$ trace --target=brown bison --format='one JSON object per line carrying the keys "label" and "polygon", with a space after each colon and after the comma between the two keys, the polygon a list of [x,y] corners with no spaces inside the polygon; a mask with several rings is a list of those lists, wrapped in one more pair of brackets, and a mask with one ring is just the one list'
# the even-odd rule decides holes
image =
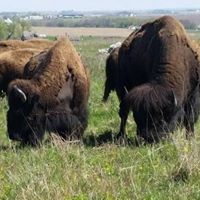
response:
{"label": "brown bison", "polygon": [[[42,53],[38,56],[30,60],[30,65],[26,64],[26,80],[15,80],[10,83],[8,91],[8,99],[9,109],[7,115],[7,123],[9,138],[15,140],[20,140],[22,143],[34,145],[38,144],[42,141],[45,131],[58,133],[64,139],[73,137],[80,138],[82,135],[87,125],[87,107],[89,92],[89,81],[86,69],[81,60],[74,47],[68,39],[61,39],[46,53]],[[34,68],[34,62],[36,66]]]}
{"label": "brown bison", "polygon": [[132,110],[135,121],[137,125],[137,136],[144,139],[147,142],[155,142],[166,136],[168,132],[173,132],[178,125],[183,124],[186,129],[186,136],[194,135],[194,126],[199,114],[199,77],[200,57],[194,44],[188,37],[181,23],[169,16],[164,16],[150,23],[144,24],[141,29],[131,34],[123,43],[119,51],[119,69],[117,70],[116,87],[116,91],[120,101],[120,109],[119,114],[121,119],[120,132],[118,137],[125,138],[125,127],[129,110]]}
{"label": "brown bison", "polygon": [[105,87],[104,92],[103,101],[107,101],[108,98],[111,91],[114,91],[116,88],[116,78],[118,67],[118,57],[119,47],[118,47],[114,49],[113,49],[109,55],[106,60],[106,76]]}
{"label": "brown bison", "polygon": [[20,40],[10,40],[0,41],[0,53],[10,50],[14,50],[26,48],[30,48],[39,50],[43,50],[48,49],[53,46],[55,42],[49,40],[41,39],[33,39],[31,40],[22,41]]}
{"label": "brown bison", "polygon": [[22,78],[25,64],[28,62],[31,57],[41,52],[41,50],[33,49],[30,48],[26,49],[25,48],[23,49],[13,50],[7,51],[3,53],[0,54],[0,90],[1,96],[5,93],[7,92],[7,88],[9,83],[13,80],[17,78]]}

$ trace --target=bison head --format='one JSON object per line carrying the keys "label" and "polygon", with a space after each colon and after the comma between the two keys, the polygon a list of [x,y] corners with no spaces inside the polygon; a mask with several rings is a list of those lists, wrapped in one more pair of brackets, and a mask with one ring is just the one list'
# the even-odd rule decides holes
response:
{"label": "bison head", "polygon": [[31,86],[30,82],[26,81],[18,81],[16,80],[10,84],[8,92],[8,99],[9,109],[7,114],[7,118],[8,134],[10,139],[20,141],[23,143],[33,145],[37,144],[43,138],[44,132],[44,110],[40,108],[39,103],[39,93],[36,89]]}
{"label": "bison head", "polygon": [[8,95],[8,99],[9,109],[7,114],[7,118],[8,134],[10,139],[20,141],[25,144],[36,145],[42,141],[45,131],[57,133],[64,139],[69,137],[72,135],[76,135],[79,137],[83,131],[81,120],[81,116],[75,113],[75,106],[73,100],[73,96],[74,78],[73,74],[69,73],[63,85],[60,89],[58,93],[49,94],[44,91],[43,95],[40,91],[42,87],[37,84],[31,80],[16,80],[12,82],[9,86]]}
{"label": "bison head", "polygon": [[167,100],[165,104],[162,104],[154,99],[155,102],[151,103],[149,107],[145,107],[144,103],[138,110],[136,108],[133,114],[133,115],[137,125],[137,134],[138,136],[143,138],[147,143],[157,142],[161,139],[166,137],[168,133],[172,132],[176,129],[177,123],[181,121],[183,114],[184,116],[184,111],[179,105],[178,107],[177,99],[173,93],[171,93]]}
{"label": "bison head", "polygon": [[171,132],[175,129],[177,124],[182,118],[184,114],[184,110],[180,105],[180,99],[178,99],[173,90],[165,88],[159,85],[149,84],[147,83],[134,88],[126,95],[125,99],[121,102],[120,109],[119,113],[122,120],[127,118],[129,110],[132,110],[135,121],[137,125],[137,135],[145,140],[145,141],[150,143],[159,141],[162,138],[166,136],[166,133]]}

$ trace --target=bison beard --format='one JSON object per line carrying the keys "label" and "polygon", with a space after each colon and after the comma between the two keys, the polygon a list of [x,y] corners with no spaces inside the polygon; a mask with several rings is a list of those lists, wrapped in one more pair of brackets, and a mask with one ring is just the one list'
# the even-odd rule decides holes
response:
{"label": "bison beard", "polygon": [[119,51],[119,66],[117,71],[116,86],[116,91],[120,101],[120,109],[119,114],[121,118],[120,132],[117,137],[122,138],[126,137],[125,128],[128,114],[131,109],[137,126],[137,136],[142,138],[147,142],[156,142],[167,135],[168,132],[172,132],[180,125],[184,125],[186,129],[186,138],[194,134],[194,124],[197,120],[199,113],[200,106],[199,95],[199,72],[200,62],[198,52],[190,39],[188,38],[184,29],[178,21],[171,17],[165,16],[153,22],[143,25],[141,29],[131,34],[124,42]]}
{"label": "bison beard", "polygon": [[76,115],[64,113],[63,114],[61,113],[55,114],[57,113],[48,113],[46,119],[46,127],[49,132],[59,133],[60,136],[65,139],[80,139],[82,135],[83,130],[85,129],[87,125],[87,121],[85,119],[87,119],[86,114],[84,115],[86,116],[82,116],[84,119],[85,120],[81,122],[79,118]]}
{"label": "bison beard", "polygon": [[33,114],[31,119],[26,118],[26,114],[28,114],[26,110],[17,112],[10,109],[7,114],[7,118],[9,138],[13,140],[20,141],[24,144],[31,145],[36,146],[34,145],[40,144],[45,134],[45,130],[50,133],[52,132],[59,135],[64,139],[80,139],[84,130],[87,125],[87,114],[81,118],[85,119],[81,121],[77,116],[69,113],[61,113],[51,112],[43,113],[43,109],[34,116]]}

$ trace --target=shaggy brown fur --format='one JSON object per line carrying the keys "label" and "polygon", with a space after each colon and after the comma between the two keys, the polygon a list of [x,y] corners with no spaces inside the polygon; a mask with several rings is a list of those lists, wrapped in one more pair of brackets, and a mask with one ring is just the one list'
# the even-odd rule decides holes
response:
{"label": "shaggy brown fur", "polygon": [[[148,23],[142,26],[141,29],[131,34],[124,42],[119,51],[119,66],[117,82],[117,93],[121,103],[120,107],[121,127],[119,136],[125,136],[125,126],[129,109],[133,111],[134,116],[137,126],[137,134],[149,142],[158,141],[166,132],[173,131],[179,122],[183,122],[188,134],[193,134],[194,130],[194,123],[197,119],[199,112],[199,73],[200,61],[198,52],[194,43],[188,37],[181,23],[169,16],[165,16],[158,19],[151,23]],[[126,96],[126,89],[130,92]]]}
{"label": "shaggy brown fur", "polygon": [[103,101],[107,101],[108,98],[111,91],[114,91],[116,88],[116,76],[118,68],[118,57],[119,47],[114,49],[113,49],[109,56],[107,57],[106,64],[106,76],[105,87],[104,92]]}
{"label": "shaggy brown fur", "polygon": [[6,92],[9,82],[17,78],[22,78],[23,73],[25,64],[28,62],[31,57],[41,52],[40,51],[40,50],[28,48],[29,49],[24,49],[7,51],[5,52],[0,54],[0,90],[2,95],[2,92]]}
{"label": "shaggy brown fur", "polygon": [[45,58],[46,60],[46,56],[48,52],[49,51],[44,51],[38,54],[39,55],[34,56],[31,58],[30,58],[29,62],[25,65],[24,69],[23,76],[25,79],[31,79],[34,75],[35,74],[38,67],[39,67],[40,63],[43,63],[44,61]]}
{"label": "shaggy brown fur", "polygon": [[[45,54],[40,54],[36,59],[34,57],[26,67],[28,69],[33,69],[30,76],[29,72],[30,70],[26,71],[27,78],[32,78],[29,80],[14,80],[9,86],[8,98],[9,102],[8,121],[8,131],[10,139],[18,139],[25,143],[36,144],[42,140],[45,130],[49,131],[58,132],[58,134],[65,138],[72,135],[79,137],[82,135],[87,125],[87,105],[89,93],[89,81],[86,70],[80,58],[72,44],[68,39],[61,39]],[[16,88],[21,90],[21,92],[17,92]],[[22,100],[26,95],[25,102]],[[16,111],[20,109],[20,113]],[[35,63],[36,67],[32,64]],[[21,95],[23,91],[24,95]]]}
{"label": "shaggy brown fur", "polygon": [[55,42],[43,39],[34,39],[30,40],[23,41],[19,40],[10,40],[0,41],[0,53],[10,50],[14,50],[26,48],[31,48],[41,50],[49,49],[51,47],[55,44]]}

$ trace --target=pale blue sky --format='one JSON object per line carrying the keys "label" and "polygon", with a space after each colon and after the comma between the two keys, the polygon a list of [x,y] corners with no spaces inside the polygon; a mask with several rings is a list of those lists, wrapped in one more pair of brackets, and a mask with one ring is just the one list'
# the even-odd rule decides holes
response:
{"label": "pale blue sky", "polygon": [[69,0],[14,0],[1,0],[0,7],[0,11],[48,11],[53,10],[51,11],[70,10],[88,11],[93,10],[107,10],[105,11],[114,10],[127,10],[150,9],[154,9],[177,8],[200,8],[200,0]]}

